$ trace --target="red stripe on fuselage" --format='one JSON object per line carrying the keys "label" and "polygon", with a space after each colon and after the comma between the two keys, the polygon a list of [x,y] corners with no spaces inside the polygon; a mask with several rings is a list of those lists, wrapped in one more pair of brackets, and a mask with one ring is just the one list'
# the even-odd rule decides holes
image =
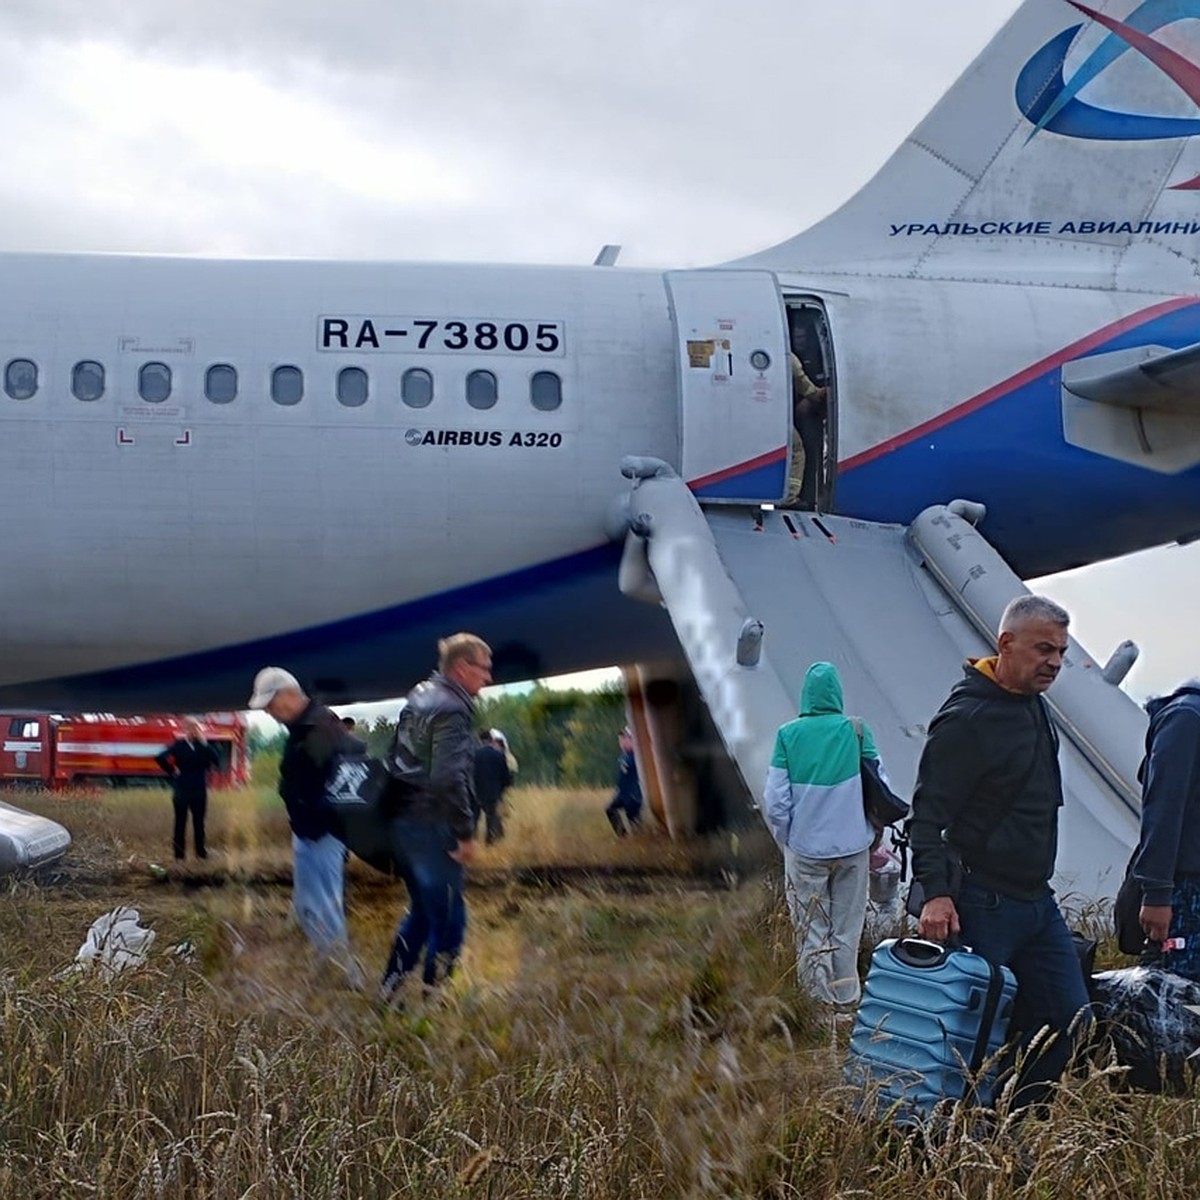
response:
{"label": "red stripe on fuselage", "polygon": [[1121,319],[1060,350],[968,400],[921,424],[839,463],[839,470],[848,470],[860,466],[946,426],[1029,383],[1046,372],[1088,352],[1126,331],[1182,308],[1197,303],[1199,297],[1180,297],[1160,304]]}

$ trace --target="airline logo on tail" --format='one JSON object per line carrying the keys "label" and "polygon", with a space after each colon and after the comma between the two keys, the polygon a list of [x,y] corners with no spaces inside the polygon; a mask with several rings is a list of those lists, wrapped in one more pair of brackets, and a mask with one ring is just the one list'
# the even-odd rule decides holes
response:
{"label": "airline logo on tail", "polygon": [[[1200,0],[1144,0],[1121,22],[1075,0],[1066,2],[1110,32],[1068,79],[1065,72],[1067,56],[1084,25],[1074,25],[1052,39],[1025,64],[1016,83],[1016,101],[1033,128],[1031,139],[1043,130],[1074,138],[1115,141],[1139,141],[1190,138],[1200,134],[1200,65],[1154,35],[1179,22],[1200,19]],[[1153,65],[1176,93],[1181,93],[1196,111],[1196,116],[1168,116],[1096,106],[1080,99],[1080,93],[1124,56],[1133,52]],[[1171,186],[1176,189],[1200,190],[1200,176]]]}

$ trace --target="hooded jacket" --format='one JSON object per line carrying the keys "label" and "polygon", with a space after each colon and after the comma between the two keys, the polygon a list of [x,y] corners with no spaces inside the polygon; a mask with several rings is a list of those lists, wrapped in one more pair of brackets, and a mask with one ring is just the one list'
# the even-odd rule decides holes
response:
{"label": "hooded jacket", "polygon": [[951,894],[950,874],[951,846],[974,882],[1013,899],[1034,899],[1043,893],[1053,873],[1056,859],[1058,811],[1063,801],[1058,759],[1058,739],[1040,696],[1009,691],[980,671],[972,660],[930,724],[919,767],[909,828],[915,877],[922,883],[927,900]]}
{"label": "hooded jacket", "polygon": [[778,844],[806,858],[827,859],[849,856],[869,848],[876,833],[864,814],[860,773],[861,756],[879,759],[869,728],[863,722],[861,747],[853,722],[843,714],[843,687],[836,669],[831,663],[815,663],[806,671],[798,717],[779,728],[763,795],[763,814]]}
{"label": "hooded jacket", "polygon": [[1175,880],[1184,877],[1200,878],[1200,682],[1179,687],[1172,695],[1151,701],[1146,707],[1151,719],[1146,739],[1146,756],[1140,774],[1144,786],[1140,839],[1131,870],[1142,888],[1142,903],[1152,906],[1171,906]]}

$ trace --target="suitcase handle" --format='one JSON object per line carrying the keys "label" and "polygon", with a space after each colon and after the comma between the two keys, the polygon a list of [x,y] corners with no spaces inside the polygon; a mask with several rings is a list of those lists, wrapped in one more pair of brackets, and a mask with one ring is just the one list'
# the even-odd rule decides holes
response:
{"label": "suitcase handle", "polygon": [[950,952],[949,948],[938,943],[916,938],[903,938],[894,943],[890,952],[898,961],[907,966],[920,969],[932,969],[942,965]]}

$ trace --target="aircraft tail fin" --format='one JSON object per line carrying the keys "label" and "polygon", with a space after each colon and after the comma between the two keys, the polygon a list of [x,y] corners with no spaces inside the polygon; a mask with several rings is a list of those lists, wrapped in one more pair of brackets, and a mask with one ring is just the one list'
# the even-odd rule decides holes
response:
{"label": "aircraft tail fin", "polygon": [[1200,241],[1200,0],[1027,0],[873,179],[845,205],[806,232],[737,264],[780,270],[863,272],[1005,281],[1060,281],[1162,290],[1196,290]]}

